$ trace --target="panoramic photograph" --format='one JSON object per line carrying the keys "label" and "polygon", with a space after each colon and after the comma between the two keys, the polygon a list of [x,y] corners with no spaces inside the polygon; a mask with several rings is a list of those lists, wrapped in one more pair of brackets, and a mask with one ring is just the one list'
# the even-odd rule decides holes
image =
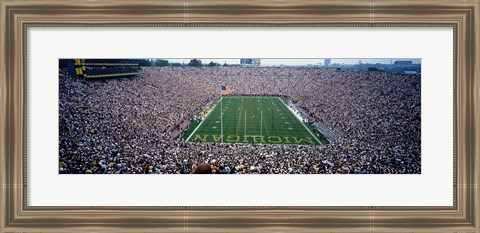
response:
{"label": "panoramic photograph", "polygon": [[59,60],[59,174],[421,174],[421,59],[415,58],[328,58],[308,59],[216,58],[102,59],[72,58]]}

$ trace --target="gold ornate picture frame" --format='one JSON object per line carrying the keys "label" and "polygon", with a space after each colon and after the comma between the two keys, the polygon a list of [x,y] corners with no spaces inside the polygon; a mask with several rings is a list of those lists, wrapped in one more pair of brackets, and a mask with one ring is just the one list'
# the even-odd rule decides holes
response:
{"label": "gold ornate picture frame", "polygon": [[[480,195],[479,191],[480,139],[479,85],[480,61],[480,2],[476,0],[455,1],[451,0],[395,1],[307,1],[171,1],[66,1],[42,0],[28,1],[0,0],[0,105],[2,109],[0,116],[0,232],[480,232]],[[393,206],[377,207],[371,206],[349,207],[264,207],[260,206],[240,207],[199,207],[191,206],[169,207],[67,207],[33,207],[27,205],[26,155],[27,142],[27,83],[26,32],[28,27],[59,27],[275,27],[407,27],[454,27],[454,117],[454,204],[450,207],[397,207]]]}

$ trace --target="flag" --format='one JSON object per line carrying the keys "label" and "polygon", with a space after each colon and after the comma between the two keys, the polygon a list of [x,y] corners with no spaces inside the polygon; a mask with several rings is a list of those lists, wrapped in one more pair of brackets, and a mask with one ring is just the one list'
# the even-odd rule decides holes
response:
{"label": "flag", "polygon": [[220,94],[223,95],[228,95],[233,93],[234,92],[233,88],[229,87],[231,86],[225,85],[221,85],[221,89],[220,87],[221,91]]}

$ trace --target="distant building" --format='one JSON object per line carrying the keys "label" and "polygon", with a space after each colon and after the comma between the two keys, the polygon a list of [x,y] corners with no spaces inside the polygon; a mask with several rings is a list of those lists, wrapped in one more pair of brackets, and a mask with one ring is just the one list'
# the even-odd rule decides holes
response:
{"label": "distant building", "polygon": [[395,61],[395,63],[393,64],[398,65],[412,65],[413,64],[412,61],[409,61],[405,60],[403,61]]}
{"label": "distant building", "polygon": [[330,66],[331,62],[331,59],[324,59],[324,65],[326,66]]}

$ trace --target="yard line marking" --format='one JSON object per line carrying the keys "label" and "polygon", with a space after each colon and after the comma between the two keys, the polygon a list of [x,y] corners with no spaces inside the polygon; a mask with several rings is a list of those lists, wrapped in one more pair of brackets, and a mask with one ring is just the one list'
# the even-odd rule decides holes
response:
{"label": "yard line marking", "polygon": [[[267,125],[266,120],[265,122],[265,118],[262,117],[262,121],[264,122],[263,126],[264,125],[266,132],[267,130],[267,135],[270,135]],[[261,104],[263,107],[263,100]]]}
{"label": "yard line marking", "polygon": [[317,137],[305,126],[300,118],[294,113],[293,112],[279,97],[277,97],[285,106],[300,122],[303,127],[304,125],[304,127],[314,138],[320,145],[323,145]]}
{"label": "yard line marking", "polygon": [[242,113],[243,105],[243,99],[242,97],[241,105],[239,110],[239,114],[238,118],[237,125],[236,129],[235,134],[238,135],[238,129],[240,122],[240,118],[242,114],[240,113]]}
{"label": "yard line marking", "polygon": [[[202,121],[194,130],[189,136],[186,140],[187,143],[190,139],[200,127],[206,120],[210,114],[211,113],[215,110],[216,107],[217,109],[218,104],[217,102],[217,105],[213,108],[212,109],[205,117],[204,121],[203,119]],[[222,101],[223,97],[221,97],[219,101],[219,102]]]}

